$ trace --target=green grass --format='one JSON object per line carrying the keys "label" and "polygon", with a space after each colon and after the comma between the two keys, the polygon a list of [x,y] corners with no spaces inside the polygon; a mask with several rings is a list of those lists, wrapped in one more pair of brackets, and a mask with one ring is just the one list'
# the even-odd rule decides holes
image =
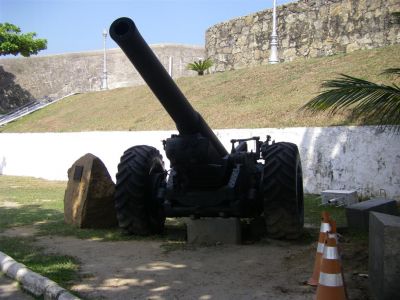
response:
{"label": "green grass", "polygon": [[[313,115],[298,110],[319,92],[322,81],[335,78],[341,73],[380,83],[391,84],[395,77],[378,75],[386,68],[398,66],[400,55],[400,44],[377,49],[356,51],[348,54],[341,54],[328,57],[294,61],[294,62],[262,66],[209,75],[178,79],[177,83],[196,110],[200,112],[212,128],[258,128],[267,127],[324,126],[358,124],[349,119],[349,114],[331,116],[323,114]],[[146,86],[139,86],[106,91],[89,93],[72,96],[3,127],[0,130],[4,132],[53,132],[131,130],[159,130],[176,129],[173,122]],[[373,124],[373,120],[366,120],[363,124]]]}
{"label": "green grass", "polygon": [[[35,225],[39,235],[69,236],[73,236],[84,239],[93,239],[107,241],[114,241],[136,239],[140,238],[122,234],[119,229],[115,228],[109,229],[79,229],[75,227],[64,223],[63,214],[63,199],[66,182],[62,181],[50,181],[34,178],[26,177],[0,176],[0,206],[8,203],[15,207],[1,207],[0,212],[0,232],[13,227],[27,225]],[[305,211],[305,223],[309,224],[317,228],[321,221],[321,212],[326,209],[337,222],[339,228],[346,226],[345,211],[343,207],[327,206],[320,206],[320,197],[316,195],[305,195],[304,205]],[[166,226],[167,236],[163,237],[157,236],[156,238],[167,240],[183,240],[182,231],[184,227],[182,220],[176,218],[166,220]],[[142,237],[140,239],[153,239],[156,237]]]}
{"label": "green grass", "polygon": [[101,229],[79,229],[71,225],[65,224],[62,217],[55,221],[47,222],[37,225],[38,230],[37,235],[42,236],[50,235],[53,236],[73,236],[82,239],[90,239],[100,241],[116,241],[139,240],[152,240],[156,239],[161,241],[178,240],[184,239],[184,233],[181,232],[184,228],[183,222],[179,222],[179,226],[174,223],[178,222],[174,219],[167,219],[165,225],[166,235],[142,236],[135,236],[124,234],[119,228]]}
{"label": "green grass", "polygon": [[[47,223],[56,221],[63,217],[63,195],[66,183],[58,181],[48,181],[26,177],[0,176],[0,233],[7,229],[12,228],[40,223]],[[79,279],[78,270],[79,265],[76,259],[68,256],[52,254],[43,255],[43,249],[34,245],[35,237],[16,237],[0,236],[0,250],[9,255],[19,262],[24,264],[33,271],[50,278],[62,286],[68,288],[72,281]]]}
{"label": "green grass", "polygon": [[28,225],[33,225],[40,235],[74,236],[84,239],[92,239],[110,241],[131,239],[129,236],[122,235],[117,228],[105,230],[79,229],[73,226],[64,223],[63,210],[64,212],[64,206],[63,202],[66,185],[66,181],[49,181],[30,177],[0,176],[0,232],[10,228]]}
{"label": "green grass", "polygon": [[305,231],[304,238],[306,239],[310,237],[312,242],[319,233],[319,227],[321,223],[321,215],[322,211],[327,211],[332,219],[336,221],[338,233],[342,235],[341,243],[346,245],[346,247],[353,247],[354,245],[363,246],[367,249],[368,243],[368,232],[362,231],[347,227],[347,222],[346,215],[344,207],[338,207],[334,205],[321,205],[321,196],[317,195],[305,195],[304,207],[305,213],[304,219],[306,224],[310,225],[314,228],[306,228]]}
{"label": "green grass", "polygon": [[179,219],[167,219],[166,224],[166,229],[168,236],[163,236],[141,237],[125,235],[117,228],[105,229],[79,229],[74,226],[64,223],[64,219],[63,214],[64,210],[63,199],[67,182],[63,181],[49,181],[30,177],[0,176],[0,233],[7,229],[22,226],[33,225],[38,236],[74,236],[83,239],[91,239],[103,241],[116,241],[138,239],[142,240],[158,238],[167,241],[171,238],[175,240],[182,240],[183,222]]}
{"label": "green grass", "polygon": [[345,211],[344,207],[338,207],[334,205],[321,205],[321,197],[318,195],[307,195],[304,202],[305,218],[305,223],[314,226],[318,226],[318,229],[321,222],[321,213],[326,210],[334,221],[335,220],[338,228],[347,226]]}
{"label": "green grass", "polygon": [[60,285],[67,288],[75,281],[79,279],[78,272],[79,264],[75,258],[69,256],[50,254],[43,255],[43,249],[34,245],[34,237],[21,237],[17,238],[0,236],[0,250],[14,258],[18,262],[23,264],[33,271],[51,279]]}
{"label": "green grass", "polygon": [[0,204],[10,204],[0,208],[0,232],[7,228],[11,228],[16,226],[29,225],[38,222],[45,222],[54,221],[62,218],[63,204],[63,198],[66,182],[54,181],[46,181],[38,179],[26,177],[0,176]]}

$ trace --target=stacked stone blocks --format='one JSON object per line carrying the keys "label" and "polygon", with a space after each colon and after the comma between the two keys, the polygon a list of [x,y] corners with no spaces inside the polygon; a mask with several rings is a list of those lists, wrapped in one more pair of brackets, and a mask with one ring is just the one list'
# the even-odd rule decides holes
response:
{"label": "stacked stone blocks", "polygon": [[[277,7],[277,19],[279,46],[279,56],[284,61],[290,61],[299,57],[317,57],[363,49],[375,48],[400,43],[400,27],[393,22],[392,12],[400,11],[400,2],[393,0],[299,0],[301,1],[286,4]],[[270,37],[272,30],[272,8],[249,15],[218,24],[208,29],[206,33],[206,54],[215,62],[214,71],[223,71],[268,63],[270,44]]]}

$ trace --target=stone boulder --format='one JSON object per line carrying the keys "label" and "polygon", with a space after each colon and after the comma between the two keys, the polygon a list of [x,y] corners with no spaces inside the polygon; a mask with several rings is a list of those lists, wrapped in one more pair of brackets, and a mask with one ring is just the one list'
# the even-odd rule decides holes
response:
{"label": "stone boulder", "polygon": [[97,157],[92,154],[86,154],[76,161],[68,171],[68,184],[65,192],[64,203],[64,219],[67,224],[75,225],[80,228],[107,228],[117,226],[117,221],[113,198],[115,189],[115,185],[112,180],[103,162]]}

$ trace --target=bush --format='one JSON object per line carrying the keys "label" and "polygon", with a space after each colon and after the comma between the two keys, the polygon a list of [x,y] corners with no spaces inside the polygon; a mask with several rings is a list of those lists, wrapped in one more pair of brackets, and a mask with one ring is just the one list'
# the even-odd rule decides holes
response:
{"label": "bush", "polygon": [[196,71],[200,76],[203,75],[205,74],[203,73],[213,65],[213,62],[209,59],[204,60],[204,61],[200,59],[199,61],[194,61],[193,63],[189,63],[187,67],[190,70]]}

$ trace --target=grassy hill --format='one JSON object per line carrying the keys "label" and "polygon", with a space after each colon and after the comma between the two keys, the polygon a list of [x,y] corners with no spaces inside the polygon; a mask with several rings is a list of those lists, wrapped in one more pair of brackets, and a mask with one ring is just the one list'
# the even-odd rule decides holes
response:
{"label": "grassy hill", "polygon": [[[300,107],[316,95],[323,80],[332,79],[343,73],[369,80],[388,84],[396,79],[379,75],[384,68],[399,67],[400,45],[377,49],[357,51],[349,54],[342,54],[329,57],[302,60],[274,65],[269,65],[203,76],[177,79],[177,84],[192,104],[202,115],[212,128],[244,128],[347,125],[352,123],[346,114],[333,117],[328,115],[313,115],[299,111]],[[175,129],[175,125],[146,85],[72,96],[1,128],[1,132],[57,132],[107,130],[158,130]]]}

